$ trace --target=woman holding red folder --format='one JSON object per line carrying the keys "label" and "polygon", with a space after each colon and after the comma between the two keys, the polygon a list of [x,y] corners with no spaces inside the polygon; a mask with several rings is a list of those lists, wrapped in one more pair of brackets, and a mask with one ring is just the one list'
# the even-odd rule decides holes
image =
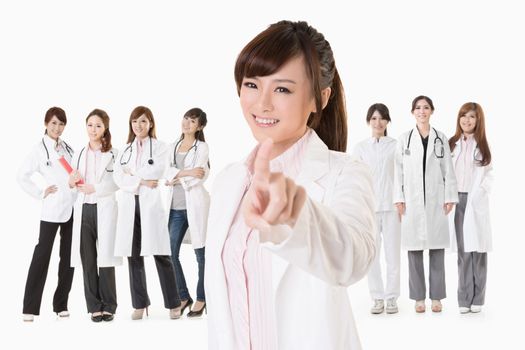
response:
{"label": "woman holding red folder", "polygon": [[[58,276],[58,283],[53,300],[53,309],[59,317],[68,317],[68,297],[72,283],[74,271],[70,264],[72,229],[72,217],[74,197],[68,186],[68,174],[59,162],[60,156],[70,163],[73,152],[72,148],[60,138],[67,122],[65,111],[58,107],[52,107],[46,113],[44,121],[46,129],[44,135],[24,161],[19,170],[17,179],[23,190],[35,198],[42,200],[42,208],[38,243],[35,247],[26,282],[23,306],[23,321],[33,321],[35,315],[39,315],[42,296],[47,274],[54,241],[57,232],[60,227],[60,258]],[[48,186],[42,189],[35,184],[31,178],[34,173],[40,173]]]}

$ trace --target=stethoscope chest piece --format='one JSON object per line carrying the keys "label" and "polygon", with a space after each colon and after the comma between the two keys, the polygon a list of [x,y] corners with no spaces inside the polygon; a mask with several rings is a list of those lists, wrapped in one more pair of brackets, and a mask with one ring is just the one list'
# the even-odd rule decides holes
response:
{"label": "stethoscope chest piece", "polygon": [[405,155],[409,156],[411,153],[409,149],[406,149],[404,152]]}

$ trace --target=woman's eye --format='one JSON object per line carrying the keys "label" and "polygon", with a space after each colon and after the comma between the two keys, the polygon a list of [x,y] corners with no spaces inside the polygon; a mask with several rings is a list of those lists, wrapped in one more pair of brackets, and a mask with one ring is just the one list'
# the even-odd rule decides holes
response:
{"label": "woman's eye", "polygon": [[248,88],[257,88],[257,86],[252,82],[245,82],[243,85]]}
{"label": "woman's eye", "polygon": [[284,87],[278,87],[274,90],[277,92],[284,93],[290,93],[290,90]]}

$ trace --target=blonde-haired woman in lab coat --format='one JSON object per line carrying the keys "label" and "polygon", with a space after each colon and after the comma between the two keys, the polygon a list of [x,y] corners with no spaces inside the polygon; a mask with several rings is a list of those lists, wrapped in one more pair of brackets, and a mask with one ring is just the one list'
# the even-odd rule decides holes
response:
{"label": "blonde-haired woman in lab coat", "polygon": [[209,349],[359,349],[360,345],[346,287],[364,277],[375,255],[374,226],[375,206],[371,176],[365,164],[345,154],[347,135],[344,93],[330,45],[323,35],[305,22],[282,21],[271,25],[243,48],[235,63],[235,76],[242,112],[258,145],[245,160],[227,167],[216,179],[213,187],[206,245],[206,265],[205,282],[208,310]]}
{"label": "blonde-haired woman in lab coat", "polygon": [[[43,137],[34,147],[19,169],[17,179],[23,190],[35,198],[42,201],[40,228],[38,243],[35,247],[26,282],[23,306],[23,321],[33,321],[35,315],[39,315],[42,297],[54,241],[57,232],[60,227],[60,259],[58,273],[58,283],[53,299],[53,311],[57,313],[59,317],[69,317],[68,298],[73,279],[74,269],[70,266],[74,194],[72,194],[68,186],[68,174],[58,160],[62,156],[69,164],[74,151],[61,137],[67,122],[65,111],[58,107],[52,107],[45,113],[44,124],[46,129]],[[42,176],[47,185],[44,189],[39,188],[30,177],[37,173]]]}
{"label": "blonde-haired woman in lab coat", "polygon": [[453,169],[448,141],[445,135],[431,126],[429,121],[434,109],[433,101],[428,96],[417,96],[412,103],[412,113],[416,120],[416,127],[399,137],[395,160],[394,201],[401,217],[401,243],[403,248],[408,250],[409,266],[409,298],[415,301],[415,311],[419,313],[425,312],[426,287],[423,260],[423,250],[429,250],[429,296],[432,301],[431,308],[433,312],[442,312],[442,301],[446,296],[444,252],[449,246],[449,234],[447,217],[458,199],[455,175]]}
{"label": "blonde-haired woman in lab coat", "polygon": [[492,158],[485,131],[485,118],[483,109],[478,103],[469,102],[462,105],[458,113],[456,132],[449,142],[452,153],[452,159],[458,183],[458,189],[459,203],[449,217],[449,225],[451,232],[452,249],[457,250],[458,258],[458,290],[457,294],[460,313],[480,312],[484,304],[487,274],[487,252],[492,251],[492,236],[489,209],[489,195],[492,183]]}
{"label": "blonde-haired woman in lab coat", "polygon": [[192,108],[185,113],[181,121],[182,133],[179,139],[169,147],[170,162],[165,175],[170,190],[168,196],[169,228],[172,256],[181,303],[181,314],[187,307],[191,308],[193,301],[188,291],[186,281],[179,258],[179,254],[185,233],[188,228],[198,265],[198,281],[196,291],[196,302],[192,310],[188,313],[188,317],[197,317],[201,316],[206,306],[204,283],[205,250],[206,228],[210,200],[208,192],[203,185],[209,172],[209,150],[205,139],[203,130],[207,123],[206,113],[199,108]]}
{"label": "blonde-haired woman in lab coat", "polygon": [[87,308],[93,322],[112,321],[117,307],[117,298],[115,278],[115,266],[122,265],[122,258],[114,256],[114,249],[117,214],[117,205],[115,194],[118,188],[113,179],[114,164],[118,153],[112,146],[109,126],[110,120],[106,112],[100,109],[95,109],[86,117],[86,126],[89,142],[79,152],[74,155],[72,166],[75,170],[70,174],[69,184],[72,189],[78,193],[74,211],[74,217],[71,264],[76,267],[81,263],[83,269],[84,291]]}

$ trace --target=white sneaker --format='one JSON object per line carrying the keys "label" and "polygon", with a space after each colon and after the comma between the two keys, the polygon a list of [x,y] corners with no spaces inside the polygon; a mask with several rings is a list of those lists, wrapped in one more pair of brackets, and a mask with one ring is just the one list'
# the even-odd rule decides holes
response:
{"label": "white sneaker", "polygon": [[473,313],[477,313],[481,312],[482,308],[482,305],[471,305],[470,310]]}
{"label": "white sneaker", "polygon": [[63,311],[61,311],[57,313],[58,316],[62,318],[65,317],[69,317],[70,315],[69,311],[65,310]]}
{"label": "white sneaker", "polygon": [[397,303],[395,298],[390,298],[388,299],[387,300],[386,313],[389,314],[393,314],[398,312],[398,308]]}
{"label": "white sneaker", "polygon": [[471,311],[470,308],[466,307],[459,307],[459,310],[460,314],[465,314],[470,312]]}
{"label": "white sneaker", "polygon": [[23,314],[23,321],[26,322],[33,322],[34,320],[34,315],[32,314]]}
{"label": "white sneaker", "polygon": [[370,310],[372,314],[381,314],[384,310],[384,301],[381,299],[375,299],[374,301],[374,305]]}

